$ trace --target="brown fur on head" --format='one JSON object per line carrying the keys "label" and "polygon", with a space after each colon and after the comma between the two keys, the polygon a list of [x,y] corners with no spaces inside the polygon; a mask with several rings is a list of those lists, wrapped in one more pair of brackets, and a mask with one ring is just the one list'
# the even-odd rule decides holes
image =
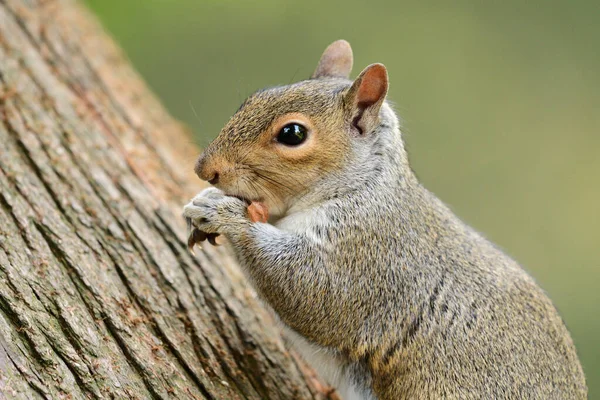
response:
{"label": "brown fur on head", "polygon": [[[379,124],[379,112],[388,89],[387,72],[382,64],[374,64],[366,68],[354,82],[348,80],[352,64],[352,52],[348,43],[341,40],[333,43],[326,49],[311,79],[289,85],[261,90],[249,97],[198,159],[195,170],[200,178],[208,181],[229,195],[241,197],[250,201],[264,202],[272,215],[281,216],[295,199],[315,185],[317,181],[343,168],[352,158],[352,139],[369,134]],[[298,124],[306,129],[306,139],[298,145],[288,145],[280,142],[282,128],[290,124]]]}

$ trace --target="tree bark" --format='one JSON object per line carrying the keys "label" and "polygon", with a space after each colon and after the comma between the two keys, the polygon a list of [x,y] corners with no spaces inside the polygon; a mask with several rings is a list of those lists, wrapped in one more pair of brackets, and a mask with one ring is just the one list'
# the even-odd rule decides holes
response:
{"label": "tree bark", "polygon": [[191,169],[198,152],[184,128],[170,118],[91,15],[73,0],[0,0],[0,398],[28,398],[321,399],[336,397],[317,381],[310,369],[288,352],[272,317],[262,307],[227,250],[207,246],[194,258],[186,249],[186,229],[180,215],[182,205],[201,188]]}

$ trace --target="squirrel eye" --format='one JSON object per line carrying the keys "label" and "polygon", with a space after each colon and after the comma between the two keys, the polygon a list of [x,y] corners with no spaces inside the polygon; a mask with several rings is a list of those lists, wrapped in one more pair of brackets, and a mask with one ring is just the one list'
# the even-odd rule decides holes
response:
{"label": "squirrel eye", "polygon": [[297,123],[291,123],[284,126],[279,132],[276,138],[278,142],[287,145],[291,146],[295,146],[300,144],[306,140],[307,134],[307,130],[304,126]]}

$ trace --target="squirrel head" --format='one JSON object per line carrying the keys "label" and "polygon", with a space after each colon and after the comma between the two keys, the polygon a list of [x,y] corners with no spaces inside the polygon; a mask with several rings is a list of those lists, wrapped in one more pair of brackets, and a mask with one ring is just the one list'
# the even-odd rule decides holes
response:
{"label": "squirrel head", "polygon": [[248,97],[228,122],[217,137],[205,150],[197,161],[195,168],[197,175],[230,195],[265,203],[271,215],[281,216],[296,198],[312,188],[319,181],[342,170],[353,161],[353,141],[368,138],[380,124],[380,112],[388,90],[388,80],[386,68],[381,64],[373,64],[364,69],[354,82],[349,80],[353,59],[351,47],[345,40],[338,40],[326,48],[311,78],[294,84],[261,90]]}

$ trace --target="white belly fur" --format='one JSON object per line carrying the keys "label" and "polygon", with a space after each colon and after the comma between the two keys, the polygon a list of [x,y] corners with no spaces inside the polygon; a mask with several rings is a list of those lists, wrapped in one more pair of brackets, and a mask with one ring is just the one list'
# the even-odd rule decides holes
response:
{"label": "white belly fur", "polygon": [[326,380],[329,384],[336,388],[340,396],[344,400],[375,400],[375,397],[366,393],[355,385],[352,379],[348,374],[342,360],[336,354],[310,342],[286,326],[282,323],[286,335],[292,345],[313,368],[318,372],[319,376]]}

